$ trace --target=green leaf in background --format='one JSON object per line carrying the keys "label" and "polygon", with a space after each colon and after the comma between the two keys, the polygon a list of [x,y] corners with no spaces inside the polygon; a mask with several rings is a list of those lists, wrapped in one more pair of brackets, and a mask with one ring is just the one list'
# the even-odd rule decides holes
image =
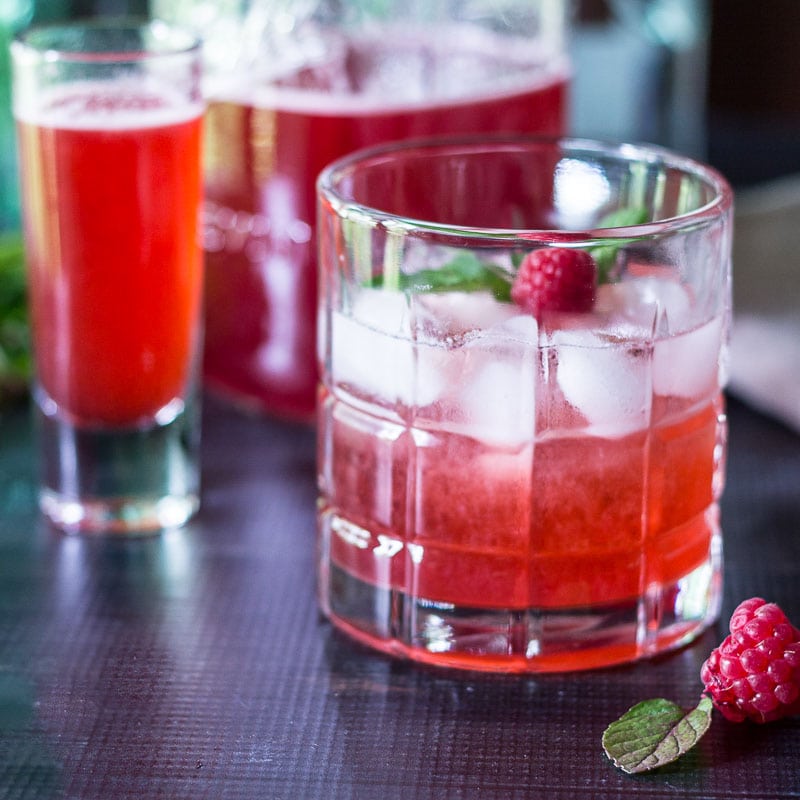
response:
{"label": "green leaf in background", "polygon": [[686,713],[681,707],[670,701],[661,698],[644,701],[634,706],[605,730],[602,739],[603,749],[617,767],[630,774],[645,772],[672,762],[692,748],[707,731],[711,721],[712,703],[710,698],[703,696],[697,707]]}
{"label": "green leaf in background", "polygon": [[0,233],[0,403],[20,395],[26,389],[31,370],[30,336],[27,306],[27,293],[23,245],[21,237],[18,233]]}
{"label": "green leaf in background", "polygon": [[[619,239],[590,249],[589,251],[595,260],[598,271],[598,283],[605,283],[611,282],[613,278],[613,270],[615,265],[617,253],[621,246],[630,241],[630,239]],[[607,228],[626,227],[641,224],[649,220],[649,215],[647,209],[643,207],[623,207],[607,214],[597,223],[596,228]]]}

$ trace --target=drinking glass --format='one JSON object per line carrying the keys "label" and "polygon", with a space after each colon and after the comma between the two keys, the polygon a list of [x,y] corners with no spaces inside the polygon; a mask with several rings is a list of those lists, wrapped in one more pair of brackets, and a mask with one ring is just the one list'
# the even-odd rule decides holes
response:
{"label": "drinking glass", "polygon": [[41,508],[51,521],[67,531],[145,532],[183,524],[199,505],[199,415],[197,384],[201,323],[202,255],[200,237],[202,99],[200,46],[194,35],[166,25],[121,21],[75,23],[31,28],[18,35],[12,45],[14,114],[17,125],[35,369],[34,398],[41,445]]}
{"label": "drinking glass", "polygon": [[599,667],[653,655],[688,642],[716,618],[720,602],[722,541],[718,505],[723,485],[726,432],[723,396],[730,317],[732,194],[724,178],[704,165],[656,147],[606,144],[581,139],[505,138],[400,143],[360,152],[331,165],[320,177],[319,434],[319,595],[324,613],[341,629],[377,649],[433,664],[494,671],[559,671]]}
{"label": "drinking glass", "polygon": [[207,277],[204,376],[208,387],[252,409],[303,420],[313,419],[317,379],[315,351],[316,300],[315,179],[323,166],[357,148],[397,139],[459,132],[565,132],[569,73],[566,44],[569,3],[565,0],[459,0],[452,2],[393,0],[255,0],[251,2],[152,0],[152,11],[163,19],[194,25],[203,37],[206,62],[207,123],[205,233]]}

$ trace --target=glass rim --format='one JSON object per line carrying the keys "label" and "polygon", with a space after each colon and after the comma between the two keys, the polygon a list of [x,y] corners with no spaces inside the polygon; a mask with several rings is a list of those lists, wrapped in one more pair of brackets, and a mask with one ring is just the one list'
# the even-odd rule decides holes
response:
{"label": "glass rim", "polygon": [[[316,184],[319,200],[325,199],[337,214],[371,219],[395,230],[419,230],[428,233],[486,240],[543,239],[564,243],[623,238],[638,239],[664,235],[701,226],[721,217],[733,209],[733,191],[727,179],[712,166],[659,145],[568,136],[499,134],[495,135],[438,136],[390,142],[357,150],[330,163],[319,174]],[[534,146],[556,146],[563,156],[593,153],[612,157],[621,163],[635,163],[662,164],[702,180],[713,191],[713,197],[706,203],[682,214],[654,221],[622,226],[575,229],[543,228],[490,228],[443,223],[395,214],[343,196],[337,187],[343,177],[363,166],[384,161],[390,156],[401,153],[454,150],[465,153],[483,150],[497,153],[505,149],[525,149]]]}
{"label": "glass rim", "polygon": [[[201,51],[202,41],[198,36],[187,28],[161,20],[130,16],[126,17],[90,18],[64,22],[34,23],[15,33],[11,43],[12,51],[33,61],[56,63],[92,64],[137,62],[190,55]],[[139,47],[106,49],[83,49],[73,46],[65,46],[68,41],[82,31],[117,35],[126,32],[149,32],[153,35],[151,41],[159,43],[158,48],[145,41]]]}

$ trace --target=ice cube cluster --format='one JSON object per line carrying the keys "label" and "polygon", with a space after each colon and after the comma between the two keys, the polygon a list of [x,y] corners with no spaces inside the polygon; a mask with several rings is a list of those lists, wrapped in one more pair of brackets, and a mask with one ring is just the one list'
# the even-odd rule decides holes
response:
{"label": "ice cube cluster", "polygon": [[361,289],[348,312],[333,313],[331,369],[334,383],[379,405],[413,407],[415,416],[434,427],[462,433],[498,446],[513,447],[531,441],[536,432],[537,403],[568,405],[574,416],[584,420],[582,431],[597,436],[620,437],[647,426],[654,394],[699,399],[716,391],[725,324],[720,316],[695,325],[691,294],[674,279],[647,277],[601,286],[594,312],[583,315],[567,315],[541,324],[512,304],[497,302],[489,293],[408,294],[377,289]]}
{"label": "ice cube cluster", "polygon": [[723,319],[720,315],[699,325],[695,320],[692,297],[688,289],[672,278],[648,276],[600,286],[595,310],[582,323],[551,332],[550,339],[557,352],[557,383],[566,400],[584,416],[591,434],[612,437],[622,436],[645,427],[648,422],[653,395],[692,398],[708,397],[716,390],[724,331]]}

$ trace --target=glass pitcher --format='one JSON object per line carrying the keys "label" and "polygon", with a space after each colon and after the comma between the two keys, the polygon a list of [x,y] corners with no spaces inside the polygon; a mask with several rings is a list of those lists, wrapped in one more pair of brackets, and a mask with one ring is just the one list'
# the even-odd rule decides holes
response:
{"label": "glass pitcher", "polygon": [[520,132],[565,133],[570,69],[567,54],[569,0],[239,0],[151,0],[154,16],[193,26],[205,40],[207,112],[205,235],[206,268],[206,333],[204,377],[207,386],[246,406],[287,418],[311,420],[314,415],[318,371],[315,357],[317,288],[314,182],[321,169],[333,160],[365,145],[438,134]]}

